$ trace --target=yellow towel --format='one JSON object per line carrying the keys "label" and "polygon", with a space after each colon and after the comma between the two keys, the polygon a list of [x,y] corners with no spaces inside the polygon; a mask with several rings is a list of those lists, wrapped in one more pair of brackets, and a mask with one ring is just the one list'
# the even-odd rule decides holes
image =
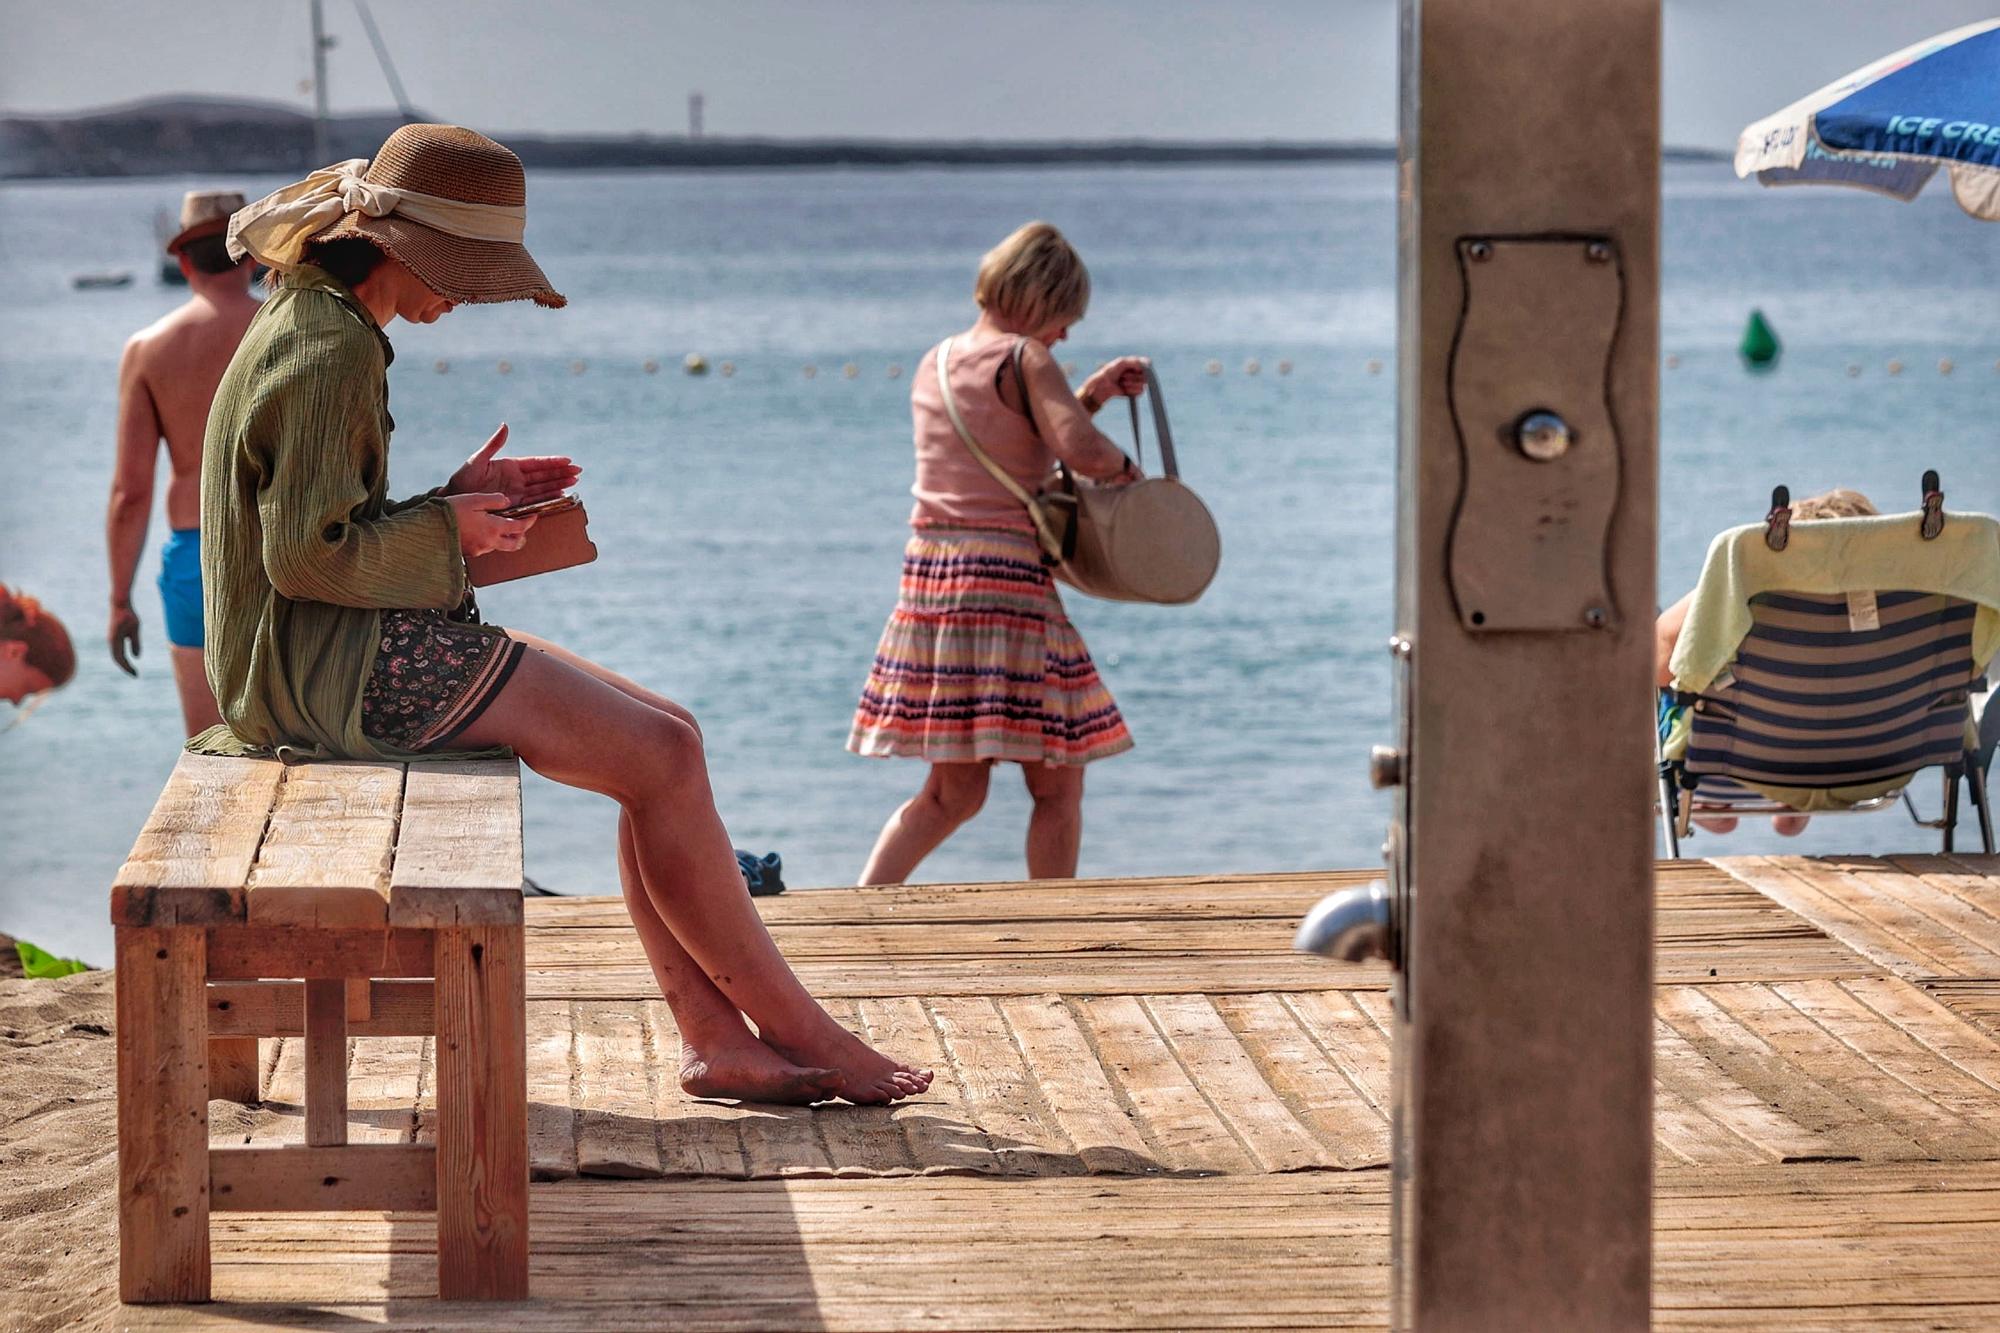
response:
{"label": "yellow towel", "polygon": [[[1912,591],[1942,594],[1977,604],[1971,644],[1975,669],[1983,670],[2000,648],[2000,521],[1988,515],[1948,512],[1942,533],[1928,542],[1919,535],[1920,514],[1914,513],[1793,523],[1786,551],[1772,551],[1764,542],[1764,524],[1751,524],[1724,531],[1713,540],[1670,663],[1673,690],[1698,693],[1708,687],[1731,661],[1752,624],[1749,599],[1767,591],[1835,595],[1858,591]],[[1902,779],[1857,787],[1829,789],[1781,788],[1748,783],[1757,791],[1801,810],[1839,809],[1906,785]],[[1690,720],[1684,714],[1662,748],[1668,759],[1685,754]]]}

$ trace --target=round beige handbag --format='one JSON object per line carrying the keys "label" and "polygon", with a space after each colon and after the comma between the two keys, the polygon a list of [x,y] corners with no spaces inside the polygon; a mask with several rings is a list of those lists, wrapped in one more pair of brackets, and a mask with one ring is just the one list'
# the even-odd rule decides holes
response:
{"label": "round beige handbag", "polygon": [[[1145,377],[1164,474],[1121,485],[1106,485],[1079,478],[1060,461],[1039,492],[1032,496],[990,457],[970,434],[960,415],[947,378],[951,339],[938,347],[937,370],[943,400],[957,433],[982,466],[1029,510],[1046,563],[1061,582],[1101,599],[1175,605],[1195,602],[1214,578],[1220,559],[1219,533],[1208,507],[1180,479],[1170,431],[1157,379],[1149,364]],[[1137,398],[1129,399],[1135,448],[1143,469],[1143,447]],[[1015,358],[1018,378],[1021,344],[1016,343]]]}

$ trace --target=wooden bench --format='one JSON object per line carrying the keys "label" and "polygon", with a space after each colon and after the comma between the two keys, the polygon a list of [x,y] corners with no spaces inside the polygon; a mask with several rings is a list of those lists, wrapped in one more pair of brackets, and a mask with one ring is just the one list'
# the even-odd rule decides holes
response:
{"label": "wooden bench", "polygon": [[[440,1295],[447,1299],[516,1299],[527,1295],[527,1155],[520,781],[515,761],[302,764],[183,755],[111,892],[116,937],[120,1294],[125,1302],[207,1301],[210,1293],[210,1211],[436,1210]],[[436,1144],[347,1144],[348,1037],[436,1034]],[[304,1145],[210,1147],[208,1099],[258,1099],[258,1037],[304,1037],[306,1076]]]}

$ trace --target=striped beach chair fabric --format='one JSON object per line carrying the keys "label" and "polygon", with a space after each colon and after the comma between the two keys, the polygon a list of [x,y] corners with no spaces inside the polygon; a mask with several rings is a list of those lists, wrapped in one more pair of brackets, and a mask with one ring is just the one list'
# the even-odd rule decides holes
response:
{"label": "striped beach chair fabric", "polygon": [[[1758,792],[1756,785],[1804,790],[1896,785],[1830,814],[1881,809],[1901,798],[1919,823],[1942,830],[1944,850],[1951,851],[1963,782],[1977,813],[1985,852],[1995,849],[1984,779],[1984,756],[1967,745],[1975,692],[1983,686],[1972,659],[1974,603],[1920,590],[1834,595],[1768,592],[1749,599],[1751,625],[1727,670],[1700,695],[1681,694],[1672,703],[1692,711],[1686,754],[1661,765],[1664,825],[1672,856],[1694,817],[1792,813],[1795,808]],[[1939,820],[1922,820],[1904,788],[1928,767],[1942,770],[1945,782],[1944,814]]]}

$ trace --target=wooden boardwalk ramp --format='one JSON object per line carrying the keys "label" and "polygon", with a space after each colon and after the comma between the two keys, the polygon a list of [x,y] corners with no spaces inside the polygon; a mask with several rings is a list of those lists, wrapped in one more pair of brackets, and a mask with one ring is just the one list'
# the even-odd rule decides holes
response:
{"label": "wooden boardwalk ramp", "polygon": [[[677,1036],[616,899],[535,900],[529,904],[529,1055],[535,1299],[523,1305],[473,1308],[418,1300],[434,1290],[433,1239],[424,1218],[233,1214],[216,1221],[215,1306],[123,1310],[127,1328],[382,1325],[397,1328],[1078,1328],[1379,1327],[1386,1323],[1390,1050],[1387,971],[1291,955],[1289,935],[1307,906],[1360,873],[801,892],[761,903],[784,952],[845,1024],[939,1073],[928,1096],[893,1108],[780,1109],[694,1101],[676,1087]],[[2000,861],[1930,858],[1678,862],[1661,866],[1658,919],[1656,1322],[1666,1327],[1992,1327],[2000,1324]],[[424,1141],[435,1085],[428,1038],[357,1039],[349,1091],[355,1141]],[[301,1139],[302,1041],[268,1042],[252,1142]]]}

